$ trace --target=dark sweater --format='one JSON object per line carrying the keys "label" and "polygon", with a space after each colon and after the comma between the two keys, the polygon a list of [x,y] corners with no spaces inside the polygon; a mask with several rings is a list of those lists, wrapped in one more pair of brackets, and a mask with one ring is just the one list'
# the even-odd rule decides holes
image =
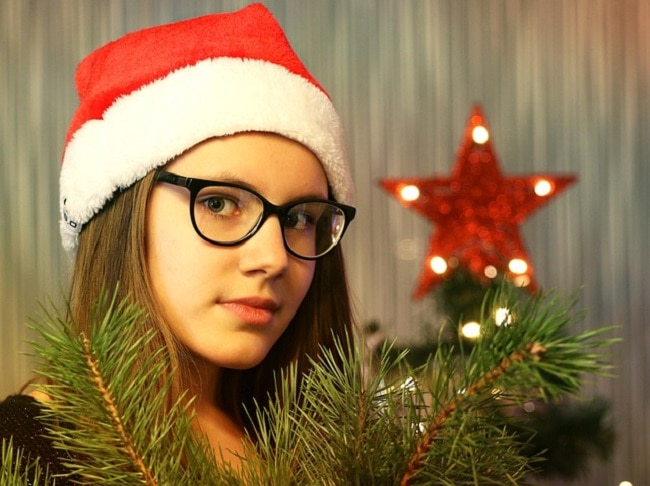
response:
{"label": "dark sweater", "polygon": [[[41,416],[43,412],[43,405],[30,396],[22,395],[11,395],[0,403],[0,441],[12,439],[14,452],[19,448],[23,450],[23,458],[29,455],[32,459],[39,458],[42,471],[47,467],[51,475],[68,473],[63,463],[68,459],[66,453],[55,448],[47,435],[46,427]],[[56,486],[72,484],[64,478],[56,478]],[[43,476],[39,480],[39,484],[43,484]]]}

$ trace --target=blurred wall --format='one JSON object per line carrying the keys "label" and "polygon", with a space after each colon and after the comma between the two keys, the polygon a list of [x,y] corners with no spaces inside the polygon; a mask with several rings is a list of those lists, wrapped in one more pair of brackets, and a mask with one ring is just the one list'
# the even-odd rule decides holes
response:
{"label": "blurred wall", "polygon": [[[381,177],[448,175],[472,105],[479,102],[489,122],[495,149],[504,173],[577,172],[580,181],[529,219],[521,228],[541,285],[565,293],[584,287],[581,304],[590,311],[584,327],[619,324],[624,343],[613,350],[617,379],[599,379],[587,385],[585,395],[602,394],[612,403],[618,438],[615,457],[608,464],[595,464],[584,485],[615,485],[625,479],[637,486],[650,484],[650,387],[647,376],[650,344],[650,259],[648,252],[650,209],[650,87],[650,2],[639,0],[278,0],[265,2],[280,20],[299,54],[332,96],[345,123],[357,189],[358,216],[345,241],[352,284],[361,321],[378,320],[386,333],[406,342],[419,340],[423,324],[431,319],[430,303],[410,301],[432,226],[400,206],[376,186]],[[60,248],[58,233],[58,165],[67,123],[76,105],[72,74],[78,61],[95,47],[136,28],[216,11],[236,9],[249,2],[206,0],[1,0],[0,5],[0,332],[0,396],[16,390],[29,376],[30,362],[23,342],[30,337],[26,322],[48,298],[60,301],[68,283],[69,261]]]}

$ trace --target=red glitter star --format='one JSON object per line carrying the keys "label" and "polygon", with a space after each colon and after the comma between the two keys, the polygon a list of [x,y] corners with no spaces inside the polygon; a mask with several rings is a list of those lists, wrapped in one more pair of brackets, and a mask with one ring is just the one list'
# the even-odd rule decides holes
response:
{"label": "red glitter star", "polygon": [[380,184],[407,208],[413,209],[435,224],[436,228],[430,239],[428,253],[413,297],[419,299],[442,281],[447,273],[455,268],[464,268],[481,281],[488,280],[501,274],[534,291],[538,287],[531,262],[519,232],[519,226],[534,212],[577,180],[574,175],[561,176],[548,174],[521,176],[503,176],[497,158],[493,151],[486,122],[480,107],[474,106],[450,177],[382,179]]}

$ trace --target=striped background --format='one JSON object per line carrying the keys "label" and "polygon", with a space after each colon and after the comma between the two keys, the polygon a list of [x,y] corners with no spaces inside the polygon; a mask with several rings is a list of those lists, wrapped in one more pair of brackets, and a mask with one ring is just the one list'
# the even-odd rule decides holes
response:
{"label": "striped background", "polygon": [[[377,319],[387,333],[405,341],[416,341],[432,315],[430,303],[410,301],[432,227],[421,218],[405,210],[376,186],[381,177],[445,175],[450,171],[472,104],[481,104],[491,126],[494,146],[505,173],[576,172],[580,181],[531,218],[521,228],[541,285],[567,293],[583,287],[581,304],[590,311],[584,327],[619,324],[624,343],[613,350],[618,378],[597,380],[586,386],[585,396],[602,395],[610,401],[618,437],[615,456],[608,464],[594,464],[583,485],[617,485],[624,479],[638,486],[650,484],[650,386],[646,377],[650,360],[650,259],[648,255],[650,230],[650,4],[647,0],[279,0],[267,2],[305,62],[329,90],[346,125],[360,213],[345,241],[354,294],[362,321]],[[66,285],[69,263],[59,245],[57,197],[58,161],[66,126],[76,104],[72,78],[76,63],[93,48],[130,30],[149,25],[242,6],[248,2],[205,0],[0,0],[0,364],[0,396],[15,390],[29,375],[29,359],[21,354],[29,335],[25,322],[48,296],[59,302]]]}

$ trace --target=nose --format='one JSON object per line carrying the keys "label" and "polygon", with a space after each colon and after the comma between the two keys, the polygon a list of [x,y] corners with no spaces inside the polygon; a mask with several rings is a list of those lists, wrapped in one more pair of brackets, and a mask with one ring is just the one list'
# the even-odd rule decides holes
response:
{"label": "nose", "polygon": [[242,250],[239,265],[243,273],[260,272],[270,277],[274,277],[283,274],[288,265],[289,259],[289,255],[285,247],[284,242],[281,225],[278,217],[274,215],[269,217],[252,237],[242,244]]}

